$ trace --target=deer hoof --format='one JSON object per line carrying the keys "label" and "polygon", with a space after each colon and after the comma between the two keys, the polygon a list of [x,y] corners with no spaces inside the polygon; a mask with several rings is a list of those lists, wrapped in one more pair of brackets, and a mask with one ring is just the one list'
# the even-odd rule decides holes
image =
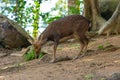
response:
{"label": "deer hoof", "polygon": [[76,59],[84,57],[84,55],[78,55],[80,56],[76,56],[72,59],[75,60],[76,60]]}

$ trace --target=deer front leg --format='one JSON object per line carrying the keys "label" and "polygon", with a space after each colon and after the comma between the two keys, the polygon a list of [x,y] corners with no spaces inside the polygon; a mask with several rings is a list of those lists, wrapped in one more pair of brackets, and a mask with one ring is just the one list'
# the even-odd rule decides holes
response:
{"label": "deer front leg", "polygon": [[54,51],[52,56],[52,60],[49,62],[54,63],[55,62],[56,56],[56,51],[58,43],[55,42],[53,47]]}

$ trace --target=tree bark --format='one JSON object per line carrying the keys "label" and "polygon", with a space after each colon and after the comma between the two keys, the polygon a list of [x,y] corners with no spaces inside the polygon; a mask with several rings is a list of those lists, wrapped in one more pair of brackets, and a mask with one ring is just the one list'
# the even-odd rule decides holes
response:
{"label": "tree bark", "polygon": [[85,17],[89,19],[90,20],[92,24],[91,24],[93,32],[94,31],[95,31],[99,30],[101,25],[105,22],[105,19],[101,17],[99,9],[98,0],[84,0],[84,13]]}
{"label": "tree bark", "polygon": [[[98,0],[84,0],[84,11],[85,17],[87,17],[90,21],[91,19],[92,25],[92,31],[98,31],[98,34],[108,33],[107,34],[108,37],[112,31],[113,32],[117,34],[118,34],[119,31],[120,33],[120,1],[116,0],[115,1],[114,3],[113,1],[114,6],[112,7],[114,7],[118,4],[119,4],[116,9],[115,12],[113,9],[112,8],[112,12],[113,10],[114,12],[111,17],[110,15],[109,17],[111,18],[107,18],[107,19],[102,17],[101,14],[102,13],[98,10],[101,9],[98,7],[102,6],[99,4],[104,3],[101,5],[105,4],[103,5],[108,5],[105,3],[112,3],[112,0],[108,1],[110,0],[100,0],[99,1],[98,3]],[[108,12],[107,14],[112,14]],[[101,1],[103,2],[99,3]],[[111,9],[110,7],[109,11]],[[106,21],[107,20],[109,21]]]}
{"label": "tree bark", "polygon": [[99,10],[98,0],[90,0],[91,2],[92,16],[92,30],[94,30],[95,31],[100,29],[101,25],[103,25],[103,24],[106,20],[102,17],[101,16]]}
{"label": "tree bark", "polygon": [[92,16],[91,5],[90,0],[84,0],[84,16],[91,21],[92,21]]}
{"label": "tree bark", "polygon": [[120,0],[99,0],[99,8],[101,16],[107,20],[110,18],[111,18],[112,14],[113,14],[116,8],[119,3]]}

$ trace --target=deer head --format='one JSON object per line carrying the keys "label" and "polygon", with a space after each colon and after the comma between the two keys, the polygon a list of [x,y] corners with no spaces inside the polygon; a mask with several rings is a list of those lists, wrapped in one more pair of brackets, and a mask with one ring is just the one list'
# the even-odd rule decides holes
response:
{"label": "deer head", "polygon": [[34,41],[33,45],[35,52],[36,59],[37,58],[39,58],[39,54],[41,51],[42,43],[43,35],[41,35],[40,40],[38,39]]}

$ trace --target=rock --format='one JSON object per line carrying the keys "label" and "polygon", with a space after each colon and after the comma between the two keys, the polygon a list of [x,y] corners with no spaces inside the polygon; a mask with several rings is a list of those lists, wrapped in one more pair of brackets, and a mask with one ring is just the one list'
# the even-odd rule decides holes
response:
{"label": "rock", "polygon": [[29,47],[27,46],[31,45],[31,43],[33,40],[32,36],[31,38],[30,36],[22,27],[18,25],[19,24],[15,22],[2,15],[0,15],[0,45],[5,47],[6,48],[13,49],[14,48],[18,48]]}

